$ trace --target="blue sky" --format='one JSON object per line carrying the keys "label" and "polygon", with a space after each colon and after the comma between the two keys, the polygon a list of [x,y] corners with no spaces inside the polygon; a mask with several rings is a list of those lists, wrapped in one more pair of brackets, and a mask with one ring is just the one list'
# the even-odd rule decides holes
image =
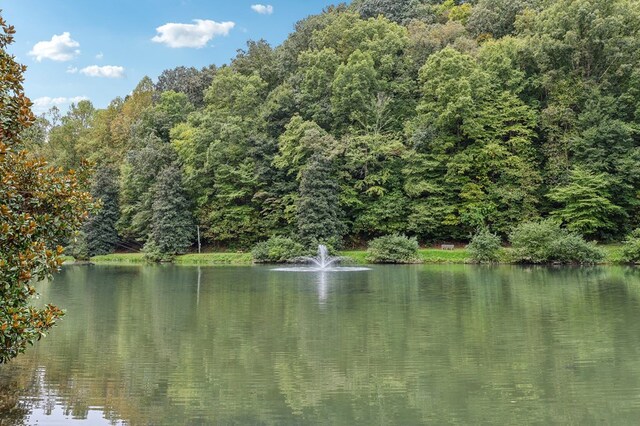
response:
{"label": "blue sky", "polygon": [[173,0],[2,0],[3,17],[17,29],[16,41],[10,49],[20,62],[29,66],[25,78],[25,89],[28,96],[35,102],[34,111],[41,114],[54,104],[65,112],[70,101],[88,98],[98,107],[105,107],[114,97],[127,95],[146,74],[155,80],[163,70],[181,65],[200,67],[211,64],[219,65],[228,63],[238,49],[245,47],[247,40],[264,38],[273,46],[280,44],[293,29],[295,23],[306,16],[321,12],[325,6],[338,3],[332,0]]}

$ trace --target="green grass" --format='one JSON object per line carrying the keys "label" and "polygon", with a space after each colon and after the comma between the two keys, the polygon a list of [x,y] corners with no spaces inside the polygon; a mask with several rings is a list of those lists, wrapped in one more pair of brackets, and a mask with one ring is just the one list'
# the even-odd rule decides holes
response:
{"label": "green grass", "polygon": [[223,264],[240,265],[252,264],[252,258],[251,253],[220,252],[219,252],[217,253],[187,254],[187,255],[178,256],[175,261],[176,264],[193,265],[219,265]]}
{"label": "green grass", "polygon": [[135,264],[141,264],[146,263],[142,253],[116,253],[112,254],[92,257],[91,261],[95,263],[112,263]]}
{"label": "green grass", "polygon": [[[424,263],[465,263],[468,257],[468,253],[466,249],[445,250],[437,249],[428,249],[419,249],[419,255]],[[351,261],[348,263],[359,264],[367,264],[366,256],[367,254],[365,250],[358,250],[354,251],[345,251],[338,253],[342,256],[348,257]]]}
{"label": "green grass", "polygon": [[[245,253],[225,252],[223,253],[187,254],[176,257],[174,263],[184,265],[207,265],[236,264],[245,265],[252,264],[251,253]],[[112,264],[144,264],[146,261],[142,253],[116,253],[107,255],[93,257],[91,261],[95,263],[103,264],[107,263]]]}
{"label": "green grass", "polygon": [[[253,263],[251,253],[225,252],[218,252],[214,253],[190,254],[177,256],[174,263],[184,265],[249,265]],[[424,263],[464,263],[468,256],[467,250],[459,249],[449,251],[436,249],[421,249],[419,252]],[[142,253],[117,253],[108,255],[92,257],[91,261],[95,263],[104,264],[144,264],[146,262]],[[340,255],[350,258],[346,263],[355,264],[366,264],[366,250],[356,250],[354,251],[346,251],[340,252]],[[64,260],[73,261],[70,257]]]}
{"label": "green grass", "polygon": [[419,253],[425,263],[466,263],[469,257],[469,252],[465,249],[444,250],[438,249],[420,249]]}

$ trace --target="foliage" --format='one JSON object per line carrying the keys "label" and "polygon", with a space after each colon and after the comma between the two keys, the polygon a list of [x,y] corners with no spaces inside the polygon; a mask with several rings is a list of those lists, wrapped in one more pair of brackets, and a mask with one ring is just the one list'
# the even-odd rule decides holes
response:
{"label": "foliage", "polygon": [[526,222],[515,228],[509,236],[513,248],[512,255],[515,262],[539,264],[544,263],[577,263],[582,264],[595,263],[604,259],[604,253],[592,243],[588,243],[579,235],[572,233],[561,227],[557,221],[550,219],[534,222]]}
{"label": "foliage", "polygon": [[29,99],[25,97],[22,84],[26,67],[17,63],[12,55],[7,53],[7,49],[12,42],[15,30],[0,17],[0,147],[0,272],[0,363],[6,362],[25,351],[27,345],[32,344],[47,332],[64,313],[58,308],[49,304],[39,308],[29,304],[29,300],[35,293],[32,283],[49,277],[61,264],[62,244],[79,228],[91,201],[89,194],[80,190],[83,183],[83,172],[66,172],[50,166],[43,160],[31,158],[26,151],[20,151],[20,136],[34,121]]}
{"label": "foliage", "polygon": [[251,252],[254,262],[261,263],[282,263],[287,262],[295,258],[303,255],[306,251],[303,245],[287,237],[278,237],[276,236],[255,245]]}
{"label": "foliage", "polygon": [[91,258],[90,253],[85,232],[79,231],[71,240],[64,250],[65,255],[72,256],[75,261],[87,261]]}
{"label": "foliage", "polygon": [[611,180],[604,174],[595,174],[584,169],[578,167],[572,170],[567,184],[551,189],[547,196],[553,201],[562,205],[562,207],[552,212],[552,216],[561,220],[569,230],[589,236],[601,236],[602,231],[611,230],[615,228],[613,217],[625,214],[623,210],[611,202],[611,197],[609,190]]}
{"label": "foliage", "polygon": [[163,261],[172,260],[175,255],[183,254],[193,241],[195,226],[191,215],[189,203],[182,184],[181,172],[176,164],[171,164],[161,170],[151,190],[152,196],[151,219],[150,233],[144,249],[149,261]]}
{"label": "foliage", "polygon": [[340,246],[345,229],[342,219],[342,213],[339,202],[339,186],[332,175],[331,164],[326,158],[315,154],[311,159],[308,167],[302,174],[296,206],[296,225],[299,239],[305,247],[314,247],[321,243],[327,243],[333,246]]}
{"label": "foliage", "polygon": [[120,218],[117,225],[119,234],[125,238],[140,243],[145,242],[150,232],[150,226],[152,222],[153,186],[162,168],[172,163],[176,156],[170,146],[162,142],[156,137],[151,135],[137,139],[136,144],[141,145],[141,148],[129,152],[126,160],[121,168],[120,191]]}
{"label": "foliage", "polygon": [[471,261],[478,263],[485,263],[498,262],[500,258],[501,244],[501,238],[487,229],[481,229],[473,236],[467,248]]}
{"label": "foliage", "polygon": [[91,187],[91,194],[94,200],[99,201],[99,209],[90,215],[83,228],[87,253],[89,257],[108,254],[114,251],[119,240],[119,236],[116,227],[117,222],[119,218],[118,183],[118,176],[114,170],[108,166],[104,166],[97,169]]}
{"label": "foliage", "polygon": [[215,64],[198,70],[193,67],[187,68],[183,66],[179,66],[173,69],[163,71],[159,77],[154,87],[156,94],[160,94],[170,91],[185,94],[191,104],[197,107],[201,107],[204,103],[204,92],[209,86],[217,70]]}
{"label": "foliage", "polygon": [[418,263],[420,260],[418,253],[419,246],[416,237],[411,238],[398,234],[393,234],[377,238],[369,242],[367,253],[367,260],[372,263]]}
{"label": "foliage", "polygon": [[621,252],[621,261],[627,263],[636,263],[640,262],[640,228],[637,228],[630,233],[626,238],[623,245]]}
{"label": "foliage", "polygon": [[618,240],[640,224],[640,10],[634,0],[401,0],[355,0],[348,5],[330,6],[319,14],[302,19],[282,45],[273,47],[263,40],[249,41],[226,66],[199,69],[179,67],[162,72],[155,84],[146,76],[126,98],[115,98],[107,108],[97,109],[84,100],[63,114],[53,109],[22,134],[25,146],[63,168],[76,168],[84,159],[119,170],[120,217],[117,228],[123,244],[134,249],[147,241],[152,221],[153,188],[162,169],[178,160],[192,215],[201,227],[204,243],[215,247],[245,249],[272,235],[296,235],[312,245],[318,239],[341,240],[356,245],[384,234],[407,233],[422,241],[463,240],[477,229],[489,228],[503,239],[517,224],[548,216],[558,220],[570,231],[601,240]]}
{"label": "foliage", "polygon": [[393,21],[400,23],[406,23],[418,16],[420,0],[407,0],[403,1],[393,0],[361,0],[359,1],[354,1],[353,5],[363,18],[377,17],[379,15],[383,15]]}
{"label": "foliage", "polygon": [[515,28],[516,16],[528,8],[533,9],[541,0],[479,0],[477,4],[473,7],[468,20],[468,27],[470,31],[474,36],[489,35],[494,38],[499,38],[510,34],[514,32]]}

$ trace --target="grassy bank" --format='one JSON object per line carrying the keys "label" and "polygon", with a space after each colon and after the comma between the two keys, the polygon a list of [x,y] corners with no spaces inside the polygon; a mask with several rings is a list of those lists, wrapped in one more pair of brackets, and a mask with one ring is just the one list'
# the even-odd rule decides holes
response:
{"label": "grassy bank", "polygon": [[[182,265],[252,265],[252,258],[250,253],[226,252],[217,252],[215,253],[189,254],[178,256],[174,263]],[[424,263],[464,263],[468,256],[467,250],[461,249],[453,250],[425,249],[420,249],[420,255]],[[116,253],[107,255],[93,257],[91,261],[98,264],[144,264],[146,262],[142,253]],[[357,250],[340,252],[340,255],[350,258],[349,264],[366,264],[366,250]],[[66,261],[74,261],[70,258],[65,258]]]}
{"label": "grassy bank", "polygon": [[[178,256],[173,263],[187,265],[222,265],[227,264],[248,265],[252,264],[252,258],[250,253],[222,252],[224,253],[213,253],[189,254]],[[100,264],[144,264],[146,261],[142,253],[116,253],[107,255],[93,257],[90,261]]]}
{"label": "grassy bank", "polygon": [[[175,264],[186,265],[249,265],[253,263],[251,253],[235,252],[217,252],[213,253],[189,254],[178,256],[175,260]],[[466,263],[469,256],[466,249],[445,250],[430,248],[418,250],[423,263],[455,263],[459,264]],[[97,256],[91,259],[92,262],[100,264],[142,264],[146,263],[142,253],[117,253],[103,256]],[[367,264],[365,250],[340,251],[340,255],[350,258],[349,264]],[[605,263],[619,263],[621,245],[601,245],[606,254]],[[65,257],[65,261],[72,262],[73,258]]]}
{"label": "grassy bank", "polygon": [[[419,255],[424,263],[465,263],[468,257],[468,253],[466,249],[446,250],[434,249],[428,248],[430,249],[419,249]],[[358,250],[356,251],[345,251],[340,253],[340,255],[350,258],[354,264],[367,264],[366,256],[367,254],[365,250]]]}

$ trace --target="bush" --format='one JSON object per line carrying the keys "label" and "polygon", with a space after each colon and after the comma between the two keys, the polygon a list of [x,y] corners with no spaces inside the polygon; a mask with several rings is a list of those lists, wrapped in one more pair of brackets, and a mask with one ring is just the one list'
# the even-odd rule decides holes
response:
{"label": "bush", "polygon": [[88,261],[90,258],[89,250],[86,235],[83,231],[79,231],[70,242],[68,246],[65,249],[65,254],[73,257],[75,261]]}
{"label": "bush", "polygon": [[621,252],[621,261],[627,263],[636,263],[640,262],[640,228],[637,228],[628,235],[624,242]]}
{"label": "bush", "polygon": [[255,245],[251,252],[254,262],[261,263],[284,263],[306,254],[303,246],[300,244],[289,238],[283,237],[273,237],[268,240]]}
{"label": "bush", "polygon": [[370,242],[367,252],[367,261],[374,263],[416,263],[420,262],[418,251],[419,246],[416,237],[410,238],[403,235],[394,234],[381,237],[375,239]]}
{"label": "bush", "polygon": [[156,263],[165,263],[174,262],[176,255],[172,253],[163,253],[159,246],[151,239],[145,243],[143,249],[144,257],[147,262]]}
{"label": "bush", "polygon": [[509,239],[513,247],[513,258],[515,262],[539,264],[546,263],[596,263],[604,258],[604,253],[592,243],[588,243],[580,236],[560,227],[559,223],[550,219],[534,222],[529,222],[521,224],[510,234]]}
{"label": "bush", "polygon": [[483,229],[476,233],[467,247],[472,261],[479,263],[490,263],[499,261],[501,248],[501,240],[497,235],[492,233],[488,229]]}
{"label": "bush", "polygon": [[549,257],[552,262],[557,262],[566,264],[571,263],[587,264],[600,262],[604,257],[603,251],[596,246],[595,242],[587,242],[579,235],[568,232],[559,238],[554,239],[550,247],[550,253]]}

